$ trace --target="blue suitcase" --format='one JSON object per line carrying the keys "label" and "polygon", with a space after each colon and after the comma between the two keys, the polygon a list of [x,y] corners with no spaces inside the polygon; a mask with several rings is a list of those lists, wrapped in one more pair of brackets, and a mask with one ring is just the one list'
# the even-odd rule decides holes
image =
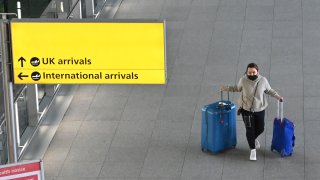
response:
{"label": "blue suitcase", "polygon": [[235,148],[237,143],[236,132],[236,107],[229,99],[229,91],[228,94],[228,101],[224,101],[222,97],[222,91],[221,94],[221,101],[216,102],[212,104],[206,105],[202,108],[202,116],[201,139],[201,145],[202,151],[206,151],[210,152],[215,153],[231,148]]}
{"label": "blue suitcase", "polygon": [[[294,125],[294,123],[288,119],[287,118],[283,118],[283,104],[282,100],[281,102],[279,100],[278,105],[278,114],[276,118],[274,119],[273,134],[271,147],[271,151],[275,150],[281,154],[281,157],[291,156],[293,152],[295,144]],[[279,111],[281,111],[281,117],[279,117]],[[280,104],[280,102],[281,103],[281,107]]]}

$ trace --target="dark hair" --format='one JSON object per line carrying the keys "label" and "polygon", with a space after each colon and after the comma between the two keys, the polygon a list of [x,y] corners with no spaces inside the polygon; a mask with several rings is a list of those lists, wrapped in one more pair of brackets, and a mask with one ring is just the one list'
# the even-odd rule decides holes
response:
{"label": "dark hair", "polygon": [[259,68],[257,64],[253,63],[249,63],[247,66],[245,74],[247,74],[248,68],[255,68],[258,72],[259,70]]}

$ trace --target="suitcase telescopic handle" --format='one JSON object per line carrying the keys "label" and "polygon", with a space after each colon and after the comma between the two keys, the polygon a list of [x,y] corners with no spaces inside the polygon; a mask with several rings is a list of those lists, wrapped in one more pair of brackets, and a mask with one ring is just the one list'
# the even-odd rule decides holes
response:
{"label": "suitcase telescopic handle", "polygon": [[[221,101],[223,101],[223,91],[219,91],[221,92]],[[227,93],[228,91],[227,95],[228,93],[228,101],[230,101],[229,95],[230,97],[229,93],[230,94],[228,89]]]}
{"label": "suitcase telescopic handle", "polygon": [[281,122],[282,122],[284,114],[283,105],[283,100],[281,99],[279,100],[278,101],[277,116],[277,118],[280,118]]}

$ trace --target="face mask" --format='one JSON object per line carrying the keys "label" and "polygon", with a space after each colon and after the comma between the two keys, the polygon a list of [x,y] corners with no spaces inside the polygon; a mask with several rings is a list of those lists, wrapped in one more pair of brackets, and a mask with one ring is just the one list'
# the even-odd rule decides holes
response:
{"label": "face mask", "polygon": [[253,81],[257,79],[259,77],[256,75],[247,75],[248,79],[249,79]]}

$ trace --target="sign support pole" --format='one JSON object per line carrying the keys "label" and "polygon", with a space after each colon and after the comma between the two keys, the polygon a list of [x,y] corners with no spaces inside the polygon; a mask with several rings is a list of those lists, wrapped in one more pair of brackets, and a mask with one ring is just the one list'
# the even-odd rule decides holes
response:
{"label": "sign support pole", "polygon": [[8,53],[9,53],[8,48],[8,39],[7,24],[8,26],[7,14],[2,14],[2,19],[0,24],[1,38],[1,48],[2,60],[3,78],[4,98],[5,110],[6,128],[7,132],[8,154],[8,163],[17,163],[18,158],[17,139],[17,133],[15,117],[14,105],[13,90],[13,86],[12,77],[10,77],[10,73],[11,69]]}

